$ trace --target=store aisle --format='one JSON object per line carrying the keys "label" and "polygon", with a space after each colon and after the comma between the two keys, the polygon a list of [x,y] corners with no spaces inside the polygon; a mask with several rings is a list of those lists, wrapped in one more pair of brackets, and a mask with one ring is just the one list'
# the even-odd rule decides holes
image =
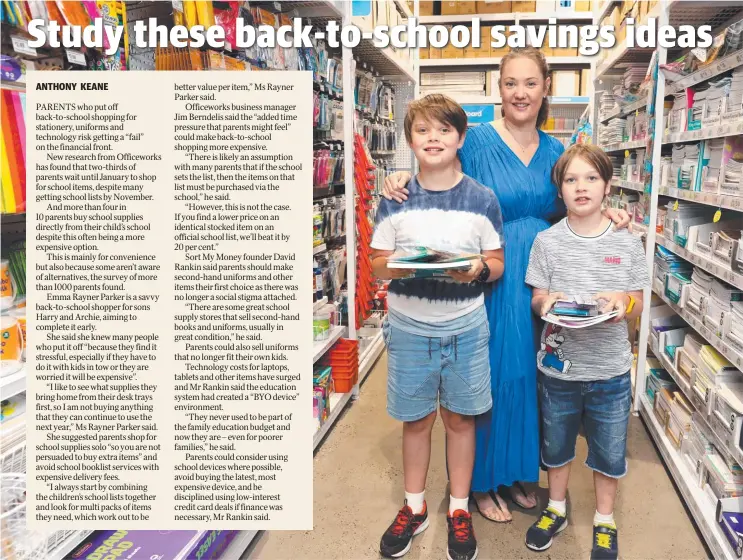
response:
{"label": "store aisle", "polygon": [[[314,532],[269,532],[254,547],[250,560],[331,559],[355,560],[379,558],[378,540],[401,504],[402,489],[401,426],[388,417],[385,410],[386,386],[386,354],[382,355],[362,388],[360,400],[349,407],[314,459]],[[622,482],[616,514],[620,538],[620,559],[704,559],[707,554],[640,419],[632,418],[628,456],[631,471]],[[474,515],[481,559],[589,559],[591,544],[591,526],[594,512],[591,473],[582,465],[586,455],[585,441],[581,440],[578,455],[582,463],[575,466],[570,486],[571,524],[546,554],[531,553],[523,544],[525,532],[537,513],[513,510],[514,522],[507,525],[496,524]],[[434,431],[433,451],[427,493],[431,522],[431,527],[416,540],[406,559],[446,559],[446,511],[448,500],[444,462],[444,428],[438,419]],[[542,477],[540,499],[546,503],[546,477]]]}

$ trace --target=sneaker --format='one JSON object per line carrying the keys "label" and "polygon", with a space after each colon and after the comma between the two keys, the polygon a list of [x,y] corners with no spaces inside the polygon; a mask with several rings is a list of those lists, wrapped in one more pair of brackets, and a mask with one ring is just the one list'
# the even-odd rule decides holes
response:
{"label": "sneaker", "polygon": [[600,524],[593,527],[593,546],[591,556],[591,560],[616,560],[618,557],[618,535],[616,527],[610,525]]}
{"label": "sneaker", "polygon": [[448,560],[475,560],[478,553],[478,549],[473,527],[471,514],[463,510],[457,510],[451,515],[447,515],[448,535],[448,547],[447,554]]}
{"label": "sneaker", "polygon": [[416,515],[406,503],[403,508],[399,510],[395,520],[388,528],[385,532],[380,543],[380,551],[383,556],[389,558],[399,558],[406,554],[411,548],[413,537],[427,529],[429,524],[427,512],[427,506],[425,502],[421,513]]}
{"label": "sneaker", "polygon": [[553,509],[546,508],[541,514],[539,519],[528,529],[526,537],[526,546],[530,549],[536,551],[543,551],[549,548],[552,544],[553,539],[556,534],[564,530],[568,525],[566,517],[561,515]]}

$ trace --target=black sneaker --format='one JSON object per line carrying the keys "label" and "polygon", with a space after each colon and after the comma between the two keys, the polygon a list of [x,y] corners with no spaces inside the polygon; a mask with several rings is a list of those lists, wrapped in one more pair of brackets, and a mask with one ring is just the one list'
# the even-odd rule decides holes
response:
{"label": "black sneaker", "polygon": [[471,514],[463,510],[457,510],[451,515],[447,515],[448,535],[448,547],[447,554],[448,560],[475,560],[478,553],[478,549],[473,527]]}
{"label": "black sneaker", "polygon": [[405,506],[398,513],[395,520],[389,527],[384,534],[380,543],[380,551],[383,556],[390,558],[399,558],[406,554],[411,548],[413,537],[427,529],[429,524],[427,512],[427,506],[424,501],[423,512],[416,515],[408,505],[406,500]]}
{"label": "black sneaker", "polygon": [[541,514],[539,519],[528,529],[526,537],[526,546],[530,549],[536,551],[543,551],[549,548],[552,544],[553,539],[556,534],[564,530],[568,525],[566,517],[561,515],[553,509],[546,508]]}
{"label": "black sneaker", "polygon": [[616,527],[603,524],[593,526],[593,546],[591,556],[591,560],[616,560],[618,557],[618,535]]}

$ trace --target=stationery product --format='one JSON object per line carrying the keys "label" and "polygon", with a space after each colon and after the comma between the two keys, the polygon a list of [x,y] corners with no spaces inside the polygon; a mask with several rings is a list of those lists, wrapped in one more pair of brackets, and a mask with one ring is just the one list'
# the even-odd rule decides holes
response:
{"label": "stationery product", "polygon": [[2,315],[0,318],[0,377],[13,374],[21,370],[23,366],[23,353],[24,349],[23,340],[23,331],[19,320],[9,315]]}
{"label": "stationery product", "polygon": [[426,276],[443,275],[449,270],[468,270],[472,265],[472,261],[481,258],[481,255],[471,254],[456,254],[444,251],[440,251],[425,247],[416,247],[406,251],[398,251],[389,257],[387,264],[388,268],[412,270],[414,275]]}

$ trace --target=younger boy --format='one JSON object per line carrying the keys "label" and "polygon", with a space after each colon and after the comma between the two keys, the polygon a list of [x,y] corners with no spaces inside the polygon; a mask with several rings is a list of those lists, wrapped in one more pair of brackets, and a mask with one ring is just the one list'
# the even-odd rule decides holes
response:
{"label": "younger boy", "polygon": [[[452,560],[473,560],[478,554],[468,503],[475,448],[474,416],[488,411],[492,407],[488,345],[489,329],[484,304],[484,285],[501,277],[504,269],[501,209],[493,192],[460,172],[456,152],[463,144],[468,120],[461,106],[443,95],[431,95],[410,104],[404,125],[407,140],[416,157],[421,172],[408,183],[409,196],[404,205],[382,199],[377,211],[375,230],[371,244],[374,274],[380,279],[391,279],[387,298],[389,314],[383,329],[388,352],[388,414],[403,422],[403,456],[405,503],[381,539],[380,550],[385,557],[400,558],[410,549],[413,536],[428,528],[428,515],[424,492],[431,448],[431,432],[439,405],[447,436],[447,459],[450,483],[448,522],[448,558]],[[448,278],[409,278],[411,271],[387,268],[388,257],[396,251],[406,252],[420,246],[455,253],[481,254],[468,271],[450,272]]]}
{"label": "younger boy", "polygon": [[542,461],[548,469],[549,504],[526,534],[526,546],[532,550],[543,551],[550,547],[554,536],[567,527],[566,498],[571,463],[575,457],[575,445],[580,426],[584,424],[589,451],[586,465],[593,470],[596,499],[591,559],[616,559],[618,554],[618,535],[613,513],[618,480],[626,474],[626,440],[631,401],[630,369],[633,361],[625,320],[635,319],[642,313],[642,289],[650,285],[650,275],[641,241],[626,230],[615,230],[610,220],[602,215],[602,204],[611,187],[612,162],[600,148],[590,145],[575,145],[564,152],[553,168],[552,177],[567,208],[567,218],[537,236],[531,252],[526,282],[533,287],[532,310],[541,316],[546,315],[559,297],[591,296],[600,303],[604,312],[615,310],[619,313],[614,319],[583,329],[562,328],[549,323],[545,325],[537,361],[540,372],[540,397],[542,420]]}

